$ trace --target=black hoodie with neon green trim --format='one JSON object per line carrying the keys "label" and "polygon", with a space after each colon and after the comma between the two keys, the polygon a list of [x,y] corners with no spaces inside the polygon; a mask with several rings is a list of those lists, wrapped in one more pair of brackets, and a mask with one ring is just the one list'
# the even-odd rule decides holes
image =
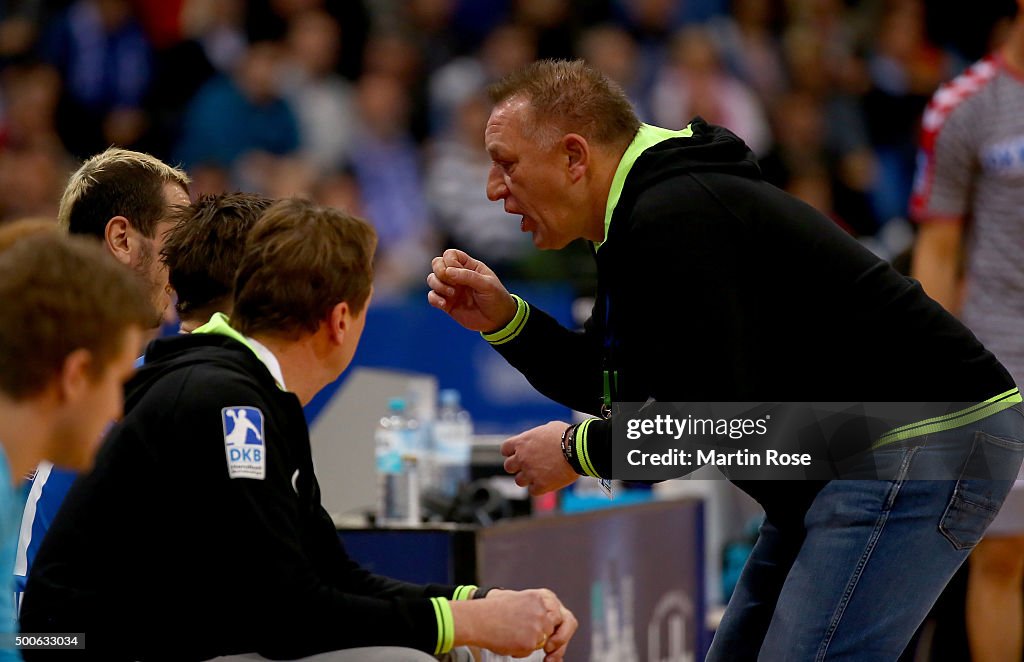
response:
{"label": "black hoodie with neon green trim", "polygon": [[[507,328],[484,337],[542,393],[576,410],[600,415],[607,369],[612,399],[617,402],[803,401],[980,402],[1015,388],[1012,378],[966,327],[924,294],[918,283],[899,274],[813,208],[761,180],[756,160],[745,144],[728,130],[709,125],[697,118],[684,135],[644,126],[627,155],[636,160],[620,166],[610,198],[606,240],[597,248],[598,282],[596,304],[583,332],[568,331],[543,312],[521,301],[519,313]],[[608,477],[611,465],[611,424],[605,419],[586,424],[577,471]],[[767,507],[790,507],[819,488],[811,485],[785,488],[776,481],[741,485]]]}
{"label": "black hoodie with neon green trim", "polygon": [[[201,660],[234,653],[259,652],[273,659],[289,659],[342,648],[385,645],[409,647],[432,653],[450,650],[453,634],[449,598],[468,598],[468,587],[411,584],[369,573],[347,555],[331,520],[322,507],[302,408],[296,396],[279,388],[269,370],[239,335],[215,332],[158,340],[150,346],[144,365],[126,387],[126,414],[101,447],[93,470],[74,484],[44,541],[29,578],[20,617],[25,632],[85,632],[88,648],[78,656],[106,660]],[[225,410],[243,407],[256,422],[265,455],[263,478],[231,476]],[[26,659],[46,658],[46,651],[26,651]]]}

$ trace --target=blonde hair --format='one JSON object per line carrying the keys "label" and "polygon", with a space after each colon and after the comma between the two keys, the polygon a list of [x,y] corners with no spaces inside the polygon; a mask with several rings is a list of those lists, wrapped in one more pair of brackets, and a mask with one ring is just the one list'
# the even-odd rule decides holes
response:
{"label": "blonde hair", "polygon": [[61,199],[58,215],[58,224],[72,234],[84,234],[102,238],[109,218],[120,215],[126,217],[136,229],[148,237],[152,237],[157,222],[166,215],[163,187],[167,184],[178,184],[187,194],[191,180],[183,170],[168,165],[149,154],[112,147],[86,160],[70,178]]}

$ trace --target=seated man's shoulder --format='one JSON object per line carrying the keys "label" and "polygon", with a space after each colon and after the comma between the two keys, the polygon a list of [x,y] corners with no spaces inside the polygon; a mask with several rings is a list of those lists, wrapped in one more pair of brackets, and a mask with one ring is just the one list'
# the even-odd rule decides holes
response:
{"label": "seated man's shoulder", "polygon": [[267,408],[271,405],[272,393],[267,385],[249,373],[226,366],[203,364],[189,367],[168,375],[153,386],[140,403],[148,409],[157,408],[173,410],[177,418],[187,418],[201,411],[217,411],[224,407],[249,405]]}
{"label": "seated man's shoulder", "polygon": [[181,395],[187,395],[197,390],[215,393],[222,388],[246,388],[259,390],[261,382],[259,361],[248,348],[220,336],[195,336],[176,338],[169,342],[157,341],[146,355],[144,364],[128,385],[128,392],[138,391],[145,392],[151,390],[165,392],[169,390],[182,389]]}
{"label": "seated man's shoulder", "polygon": [[215,347],[205,347],[202,352],[192,352],[147,363],[127,387],[127,421],[143,427],[169,427],[168,431],[193,429],[219,422],[224,410],[235,408],[254,408],[266,413],[274,404],[277,389],[272,380],[258,370],[260,366],[244,354]]}
{"label": "seated man's shoulder", "polygon": [[[260,378],[227,364],[219,365],[213,362],[200,362],[150,374],[148,384],[138,386],[136,394],[129,389],[126,415],[121,425],[115,428],[108,443],[113,455],[129,457],[145,456],[158,474],[168,475],[187,468],[192,480],[202,483],[209,479],[221,480],[224,458],[238,455],[240,467],[253,466],[252,470],[263,474],[263,450],[268,431],[276,428],[283,417],[276,395]],[[140,378],[148,377],[140,371]]]}

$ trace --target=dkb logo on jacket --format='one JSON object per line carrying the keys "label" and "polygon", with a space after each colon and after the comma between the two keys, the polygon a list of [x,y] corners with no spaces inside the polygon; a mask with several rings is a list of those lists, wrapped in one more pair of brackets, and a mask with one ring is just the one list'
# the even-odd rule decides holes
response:
{"label": "dkb logo on jacket", "polygon": [[266,470],[266,460],[264,440],[264,420],[262,412],[256,407],[239,406],[222,408],[222,419],[228,472],[230,478],[246,478],[264,480]]}

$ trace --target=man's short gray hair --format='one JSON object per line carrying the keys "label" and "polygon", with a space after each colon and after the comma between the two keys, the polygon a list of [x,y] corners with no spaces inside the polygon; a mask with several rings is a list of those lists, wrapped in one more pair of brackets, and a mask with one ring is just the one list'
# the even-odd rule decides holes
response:
{"label": "man's short gray hair", "polygon": [[532,113],[531,122],[524,129],[542,143],[552,143],[565,133],[578,133],[589,141],[604,145],[626,145],[633,139],[641,124],[628,98],[620,86],[599,71],[582,60],[539,60],[509,75],[489,88],[488,92],[495,105],[520,97],[527,102]]}

